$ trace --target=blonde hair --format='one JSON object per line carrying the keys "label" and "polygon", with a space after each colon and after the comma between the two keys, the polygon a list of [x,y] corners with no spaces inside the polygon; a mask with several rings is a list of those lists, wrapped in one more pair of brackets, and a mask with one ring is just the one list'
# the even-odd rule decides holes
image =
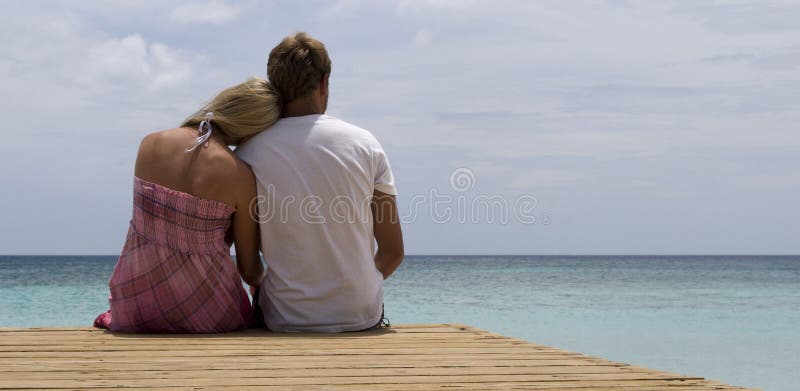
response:
{"label": "blonde hair", "polygon": [[189,117],[182,123],[180,127],[198,127],[208,112],[212,112],[211,127],[222,135],[225,142],[229,145],[239,145],[243,140],[264,130],[276,122],[280,117],[282,103],[280,96],[266,79],[255,77],[251,77],[244,82],[225,89],[216,95],[206,106]]}
{"label": "blonde hair", "polygon": [[324,44],[304,32],[300,32],[286,37],[270,52],[267,67],[268,76],[270,81],[287,103],[310,94],[331,71],[331,62]]}

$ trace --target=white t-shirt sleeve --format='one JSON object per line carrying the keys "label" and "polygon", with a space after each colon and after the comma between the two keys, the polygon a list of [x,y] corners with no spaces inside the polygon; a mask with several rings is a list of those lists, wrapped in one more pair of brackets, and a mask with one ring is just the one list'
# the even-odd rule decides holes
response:
{"label": "white t-shirt sleeve", "polygon": [[397,195],[394,176],[390,166],[388,158],[385,152],[377,140],[373,140],[372,152],[374,179],[374,189],[383,193],[391,195]]}

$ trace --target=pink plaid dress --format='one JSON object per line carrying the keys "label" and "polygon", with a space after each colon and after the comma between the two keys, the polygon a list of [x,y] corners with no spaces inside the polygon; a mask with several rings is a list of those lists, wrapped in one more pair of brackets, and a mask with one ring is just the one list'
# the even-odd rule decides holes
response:
{"label": "pink plaid dress", "polygon": [[230,255],[226,237],[234,209],[224,202],[200,198],[137,178],[134,181],[134,203],[133,216],[124,248],[110,280],[110,310],[96,317],[95,326],[121,332],[212,333],[231,331],[246,327],[251,321],[251,306],[235,264]]}

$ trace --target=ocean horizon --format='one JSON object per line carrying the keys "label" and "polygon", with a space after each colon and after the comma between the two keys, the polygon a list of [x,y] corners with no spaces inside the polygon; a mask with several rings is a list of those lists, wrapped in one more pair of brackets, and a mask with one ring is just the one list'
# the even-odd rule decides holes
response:
{"label": "ocean horizon", "polygon": [[[462,323],[541,344],[618,361],[767,390],[793,390],[799,379],[795,370],[800,364],[800,304],[800,255],[411,255],[385,284],[386,316],[394,323]],[[0,255],[0,327],[90,326],[95,316],[107,308],[108,281],[118,256]]]}

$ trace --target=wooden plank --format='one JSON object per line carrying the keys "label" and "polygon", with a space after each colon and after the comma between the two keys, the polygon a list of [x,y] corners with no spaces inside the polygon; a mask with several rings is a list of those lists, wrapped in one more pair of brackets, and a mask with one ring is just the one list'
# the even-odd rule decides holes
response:
{"label": "wooden plank", "polygon": [[[318,356],[335,357],[345,355],[424,355],[429,354],[436,355],[445,354],[449,355],[472,354],[501,354],[510,352],[508,348],[480,347],[472,348],[428,348],[356,349],[342,348],[293,350],[289,349],[220,349],[214,350],[213,355],[220,357],[237,356]],[[110,347],[104,350],[92,350],[62,351],[58,352],[46,351],[0,352],[0,358],[45,357],[138,357],[163,356],[168,357],[204,357],[210,354],[208,350],[201,349],[193,350],[136,350]],[[553,356],[566,357],[571,355],[554,351],[541,351],[534,349],[519,348],[512,352],[527,355],[531,357],[544,356]]]}
{"label": "wooden plank", "polygon": [[90,371],[97,373],[106,372],[119,372],[121,367],[128,371],[162,371],[167,368],[172,371],[207,370],[261,370],[270,370],[293,369],[314,370],[345,369],[365,370],[378,372],[382,369],[411,369],[423,371],[430,368],[442,368],[448,371],[460,370],[471,373],[492,370],[493,373],[507,373],[515,370],[534,371],[538,373],[568,373],[578,371],[589,372],[612,371],[617,368],[627,368],[623,365],[617,365],[555,360],[556,364],[541,360],[449,361],[445,363],[433,361],[401,362],[384,362],[372,363],[364,361],[360,362],[321,362],[298,362],[294,360],[290,362],[230,362],[220,363],[187,361],[177,362],[159,362],[143,363],[131,361],[121,363],[117,362],[63,362],[56,364],[45,364],[30,361],[8,365],[0,365],[0,371],[24,373],[20,376],[42,372],[52,373],[63,372],[68,374],[73,372]]}
{"label": "wooden plank", "polygon": [[187,360],[179,358],[171,358],[167,360],[160,358],[127,359],[123,360],[103,359],[91,360],[61,359],[48,361],[38,360],[17,360],[0,363],[0,370],[9,372],[62,371],[77,371],[89,369],[97,371],[117,371],[123,367],[127,370],[162,370],[166,367],[176,370],[191,369],[237,369],[241,370],[256,369],[322,368],[437,368],[526,367],[557,368],[608,367],[613,368],[622,367],[639,371],[647,371],[647,368],[635,367],[625,364],[613,363],[596,360],[582,360],[554,359],[548,360],[523,358],[514,360],[503,357],[491,359],[472,359],[460,357],[448,357],[432,360],[424,360],[382,357],[372,357],[368,359],[352,359],[338,358],[334,360],[318,357],[293,357],[289,360],[268,357],[226,359],[223,363],[212,357]]}
{"label": "wooden plank", "polygon": [[218,335],[130,335],[85,328],[0,329],[0,389],[107,389],[121,387],[148,389],[170,388],[174,390],[220,388],[252,389],[419,390],[516,389],[592,391],[615,390],[689,391],[742,389],[694,377],[668,373],[547,347],[458,324],[402,325],[389,330],[338,334],[280,334],[254,330]]}
{"label": "wooden plank", "polygon": [[422,376],[410,375],[392,376],[310,377],[285,377],[281,378],[259,377],[254,378],[240,377],[225,378],[215,377],[171,378],[144,378],[117,380],[89,379],[74,378],[49,380],[31,379],[3,379],[3,387],[16,388],[29,388],[38,387],[49,388],[133,387],[174,387],[186,385],[188,379],[193,385],[208,386],[248,386],[271,385],[333,385],[368,384],[372,385],[391,384],[461,383],[510,382],[564,382],[581,380],[586,381],[634,381],[645,386],[649,381],[670,381],[676,385],[695,385],[702,384],[702,380],[690,379],[675,379],[668,376],[642,375],[635,373],[621,373],[617,374],[575,374],[563,375],[553,374],[536,375],[519,374],[507,375],[432,375]]}
{"label": "wooden plank", "polygon": [[[256,349],[260,351],[277,352],[287,350],[298,352],[309,352],[333,349],[344,352],[367,351],[391,351],[404,352],[410,349],[428,351],[460,349],[465,353],[476,349],[498,351],[522,350],[526,352],[539,353],[562,353],[555,349],[545,349],[513,343],[499,342],[487,343],[463,342],[455,341],[451,343],[442,342],[413,343],[391,342],[359,344],[325,343],[326,342],[314,343],[303,342],[295,344],[249,344],[245,343],[229,344],[149,344],[128,342],[124,343],[100,343],[88,342],[82,343],[78,346],[49,344],[45,345],[34,345],[0,346],[0,355],[9,352],[82,352],[91,351],[96,352],[119,351],[175,351],[184,350],[191,351],[201,350],[205,352],[224,351],[250,351]],[[345,349],[338,349],[343,345],[348,347]]]}
{"label": "wooden plank", "polygon": [[[263,332],[235,333],[219,335],[210,335],[200,334],[195,336],[190,334],[180,335],[171,334],[163,335],[122,335],[110,333],[21,333],[0,333],[0,344],[13,344],[19,341],[27,341],[31,342],[71,340],[82,341],[105,341],[146,340],[162,342],[177,341],[192,341],[208,343],[227,341],[251,341],[255,338],[271,341],[288,341],[297,342],[310,340],[321,341],[337,341],[348,340],[352,341],[397,340],[450,340],[454,339],[482,341],[490,341],[495,340],[531,343],[511,338],[486,334],[474,334],[470,332],[444,333],[410,333],[404,332],[374,333],[320,334],[312,334],[304,335]],[[544,346],[542,345],[530,344],[536,346]]]}
{"label": "wooden plank", "polygon": [[[366,369],[371,376],[465,376],[488,375],[609,375],[635,374],[641,378],[659,377],[676,378],[645,369],[633,369],[625,367],[591,366],[536,367],[532,366],[498,367],[465,367],[404,367],[318,368],[314,370],[314,377],[356,377],[363,376]],[[176,379],[194,379],[206,377],[223,378],[299,378],[309,375],[308,368],[275,368],[265,367],[250,369],[218,369],[214,368],[192,369],[173,367],[157,370],[139,370],[125,367],[125,371],[99,371],[92,368],[69,372],[61,371],[50,372],[32,371],[16,371],[13,376],[17,380],[103,380],[133,380],[141,378]]]}
{"label": "wooden plank", "polygon": [[[697,391],[730,390],[749,391],[743,388],[730,387],[720,388],[698,385],[655,385],[651,382],[646,385],[634,383],[623,383],[604,385],[599,385],[595,383],[574,386],[565,384],[551,383],[546,385],[524,382],[504,382],[500,383],[451,383],[441,384],[437,383],[431,384],[379,384],[379,389],[383,391],[472,390],[548,390],[571,391]],[[260,386],[216,386],[170,387],[169,391],[222,390],[295,390],[301,391],[312,390],[323,390],[372,391],[376,390],[376,385],[357,385],[293,386],[274,386],[262,385]],[[90,390],[118,390],[118,387],[97,387]],[[158,388],[141,387],[136,390],[157,390]],[[61,388],[65,390],[83,390],[86,388]],[[28,388],[24,389],[3,389],[6,390],[32,390]]]}
{"label": "wooden plank", "polygon": [[[611,362],[600,358],[586,356],[563,354],[536,354],[517,353],[513,352],[499,353],[467,354],[460,354],[456,356],[444,354],[420,355],[394,355],[372,354],[355,355],[319,356],[308,355],[302,356],[291,356],[291,362],[304,360],[317,361],[322,359],[330,361],[354,360],[378,362],[382,360],[390,360],[394,359],[406,362],[435,361],[442,361],[446,362],[455,358],[479,361],[506,360],[590,360],[598,362]],[[119,354],[114,357],[102,354],[92,354],[88,351],[81,354],[57,355],[49,357],[22,357],[8,358],[0,357],[0,364],[20,360],[32,360],[38,362],[66,361],[77,362],[87,362],[102,361],[111,362],[120,360],[127,361],[164,361],[213,360],[223,357],[226,362],[249,361],[287,361],[286,356],[253,355],[249,356],[221,356],[217,355],[213,356],[205,355],[201,356],[171,355],[144,355],[134,356]]]}

